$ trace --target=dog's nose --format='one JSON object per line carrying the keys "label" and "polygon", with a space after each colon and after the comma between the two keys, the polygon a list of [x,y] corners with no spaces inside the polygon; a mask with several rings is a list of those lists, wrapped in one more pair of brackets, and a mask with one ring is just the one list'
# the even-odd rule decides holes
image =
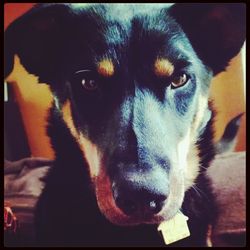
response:
{"label": "dog's nose", "polygon": [[114,182],[113,189],[113,194],[116,204],[125,214],[129,216],[144,217],[149,217],[154,215],[160,212],[164,205],[167,198],[168,193],[168,189],[167,185],[161,185],[161,183],[154,182],[147,185],[145,183],[126,181],[124,181],[118,185]]}
{"label": "dog's nose", "polygon": [[140,197],[139,192],[138,194],[132,193],[130,193],[130,197],[128,197],[118,196],[116,199],[116,203],[119,208],[126,214],[130,216],[134,215],[137,216],[151,216],[160,212],[163,206],[166,199],[167,198],[163,195],[154,195],[153,197],[145,199],[145,198]]}

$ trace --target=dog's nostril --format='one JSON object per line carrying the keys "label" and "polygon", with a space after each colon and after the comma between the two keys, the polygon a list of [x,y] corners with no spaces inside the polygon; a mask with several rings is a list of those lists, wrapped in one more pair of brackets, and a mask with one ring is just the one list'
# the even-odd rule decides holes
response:
{"label": "dog's nostril", "polygon": [[130,200],[126,200],[118,198],[116,201],[117,205],[121,208],[124,213],[128,215],[132,215],[136,213],[138,208],[136,207],[136,203]]}

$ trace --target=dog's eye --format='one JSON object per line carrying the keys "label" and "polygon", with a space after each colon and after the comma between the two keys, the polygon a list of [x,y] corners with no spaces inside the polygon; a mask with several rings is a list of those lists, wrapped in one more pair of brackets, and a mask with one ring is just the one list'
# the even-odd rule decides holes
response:
{"label": "dog's eye", "polygon": [[83,78],[81,82],[83,87],[87,90],[93,91],[94,90],[97,88],[97,84],[96,84],[95,80],[91,79]]}
{"label": "dog's eye", "polygon": [[98,86],[94,76],[93,72],[89,70],[83,70],[79,71],[74,74],[75,80],[81,84],[83,88],[89,91],[92,91],[96,90]]}
{"label": "dog's eye", "polygon": [[184,85],[188,82],[189,78],[185,73],[183,73],[173,78],[171,82],[171,87],[174,88],[178,88]]}

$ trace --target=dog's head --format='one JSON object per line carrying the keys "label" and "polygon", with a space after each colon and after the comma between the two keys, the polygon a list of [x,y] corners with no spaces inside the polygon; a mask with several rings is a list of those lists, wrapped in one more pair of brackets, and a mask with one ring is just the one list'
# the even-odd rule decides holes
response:
{"label": "dog's head", "polygon": [[104,5],[58,4],[45,4],[37,7],[12,24],[6,32],[5,49],[5,61],[6,76],[12,71],[14,54],[18,55],[22,63],[29,72],[39,76],[40,82],[47,82],[54,94],[57,106],[62,112],[62,116],[81,148],[89,167],[89,172],[95,187],[95,192],[100,209],[109,220],[117,224],[157,223],[172,217],[181,207],[185,191],[192,185],[199,172],[199,149],[197,145],[200,136],[204,131],[211,115],[208,105],[208,93],[211,77],[224,69],[232,57],[238,53],[244,41],[245,29],[245,4],[178,4],[169,6],[137,4],[133,5],[109,4]]}

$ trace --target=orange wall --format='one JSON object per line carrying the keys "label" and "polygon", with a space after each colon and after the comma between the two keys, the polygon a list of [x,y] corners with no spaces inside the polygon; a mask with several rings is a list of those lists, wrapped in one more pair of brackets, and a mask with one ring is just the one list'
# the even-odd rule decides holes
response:
{"label": "orange wall", "polygon": [[24,126],[32,154],[34,156],[41,156],[46,157],[52,159],[54,158],[54,153],[51,147],[49,138],[46,133],[46,128],[47,124],[46,119],[48,115],[48,110],[51,105],[53,99],[51,93],[47,84],[38,83],[38,77],[28,73],[25,69],[20,63],[19,58],[15,55],[15,60],[14,69],[10,75],[6,79],[9,83],[13,85],[16,99],[17,101],[22,115]]}
{"label": "orange wall", "polygon": [[[226,72],[221,73],[213,79],[211,89],[211,98],[214,99],[214,105],[217,111],[215,126],[216,129],[215,132],[216,139],[219,139],[223,133],[224,129],[226,125],[232,118],[241,113],[246,111],[246,102],[244,92],[244,85],[242,61],[242,57],[241,52],[234,58],[232,60]],[[238,135],[238,142],[236,146],[236,151],[244,151],[246,148],[246,113],[242,117],[240,129]]]}
{"label": "orange wall", "polygon": [[18,17],[20,16],[36,4],[32,3],[5,3],[4,6],[4,29],[6,29],[8,25]]}
{"label": "orange wall", "polygon": [[[32,155],[35,156],[40,156],[47,157],[53,160],[54,156],[54,151],[52,150],[48,136],[46,134],[46,124],[47,126],[46,118],[48,114],[48,109],[51,105],[52,97],[50,90],[46,84],[38,84],[37,77],[28,73],[21,65],[18,57],[15,57],[15,64],[13,72],[9,76],[6,80],[14,86],[14,90],[16,99],[19,105],[23,120],[24,125]],[[4,26],[5,30],[10,23],[29,9],[35,4],[31,3],[9,3],[4,5]]]}
{"label": "orange wall", "polygon": [[[33,156],[42,156],[52,158],[54,157],[54,153],[49,144],[49,139],[46,134],[46,120],[48,109],[52,100],[51,94],[46,84],[37,84],[37,78],[29,74],[25,70],[19,63],[18,57],[15,57],[15,69],[8,78],[9,82],[14,85],[15,95],[19,104],[28,138],[29,143]],[[214,98],[214,105],[218,111],[218,113],[215,125],[216,131],[216,138],[218,139],[222,134],[225,126],[229,120],[238,114],[245,111],[245,100],[243,88],[243,76],[241,56],[239,55],[232,60],[232,62],[226,71],[214,78],[211,90],[211,97]],[[9,3],[4,5],[4,26],[5,28],[16,18],[32,7],[34,3]],[[245,150],[245,133],[246,125],[245,116],[244,114],[239,133],[239,140],[236,149],[238,151]]]}

